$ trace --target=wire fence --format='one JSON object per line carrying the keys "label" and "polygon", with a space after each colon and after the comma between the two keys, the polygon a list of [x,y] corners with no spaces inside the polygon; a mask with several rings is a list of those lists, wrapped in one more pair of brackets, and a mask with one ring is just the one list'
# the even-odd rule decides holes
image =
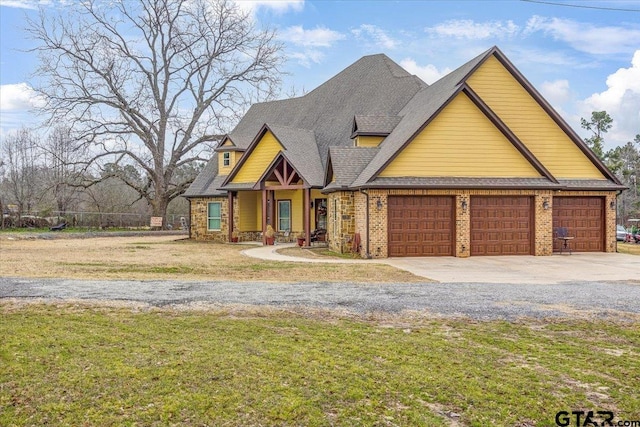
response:
{"label": "wire fence", "polygon": [[[5,226],[13,227],[46,226],[53,226],[61,223],[66,222],[67,226],[106,229],[111,228],[140,228],[149,227],[151,223],[151,215],[147,214],[115,212],[102,212],[68,211],[64,212],[56,211],[46,213],[32,212],[23,214],[19,220],[17,216],[5,215],[4,222]],[[165,218],[165,227],[175,229],[185,229],[187,226],[188,214],[168,214]]]}

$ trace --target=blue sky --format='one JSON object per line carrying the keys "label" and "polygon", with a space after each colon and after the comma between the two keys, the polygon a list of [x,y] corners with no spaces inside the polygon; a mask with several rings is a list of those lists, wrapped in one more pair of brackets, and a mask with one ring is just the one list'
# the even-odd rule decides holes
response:
{"label": "blue sky", "polygon": [[[524,1],[312,1],[306,0],[276,1],[259,0],[255,1],[239,1],[240,6],[250,10],[257,23],[277,29],[288,59],[282,93],[309,91],[364,55],[383,52],[405,68],[430,83],[494,45],[498,46],[545,97],[581,135],[588,135],[579,127],[580,117],[589,117],[592,110],[607,110],[614,119],[614,126],[606,138],[607,148],[629,142],[640,130],[640,1],[549,0],[563,5]],[[30,44],[22,30],[25,14],[36,14],[38,4],[45,9],[64,6],[64,2],[41,0],[0,0],[0,136],[35,119],[28,109],[33,99],[29,89],[30,75],[36,67],[35,55],[22,52]]]}

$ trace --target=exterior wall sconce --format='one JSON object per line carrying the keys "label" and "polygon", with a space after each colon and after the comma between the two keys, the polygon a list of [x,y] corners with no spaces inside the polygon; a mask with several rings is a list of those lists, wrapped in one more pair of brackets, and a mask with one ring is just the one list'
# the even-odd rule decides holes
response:
{"label": "exterior wall sconce", "polygon": [[314,203],[313,199],[310,203],[310,207],[313,208],[314,208]]}
{"label": "exterior wall sconce", "polygon": [[548,199],[545,199],[543,202],[542,206],[544,210],[548,210],[550,207],[550,205]]}
{"label": "exterior wall sconce", "polygon": [[378,210],[381,210],[383,206],[382,202],[381,201],[379,197],[376,202],[376,206]]}
{"label": "exterior wall sconce", "polygon": [[466,200],[462,200],[461,205],[461,207],[464,214],[465,212],[466,214],[467,210],[468,205]]}
{"label": "exterior wall sconce", "polygon": [[611,210],[615,210],[616,205],[615,201],[612,200],[610,203],[610,208]]}

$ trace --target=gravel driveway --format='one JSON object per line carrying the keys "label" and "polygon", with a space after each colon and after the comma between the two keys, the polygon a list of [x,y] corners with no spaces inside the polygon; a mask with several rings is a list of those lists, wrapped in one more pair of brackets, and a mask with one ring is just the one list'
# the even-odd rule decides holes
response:
{"label": "gravel driveway", "polygon": [[198,304],[236,304],[266,306],[296,306],[344,310],[355,314],[378,313],[399,313],[406,310],[424,312],[435,316],[454,317],[467,317],[480,320],[499,319],[516,319],[522,317],[635,317],[640,315],[640,284],[627,282],[575,282],[559,284],[404,283],[390,284],[233,282],[122,281],[0,278],[0,298],[63,300],[129,301],[156,306],[166,306]]}

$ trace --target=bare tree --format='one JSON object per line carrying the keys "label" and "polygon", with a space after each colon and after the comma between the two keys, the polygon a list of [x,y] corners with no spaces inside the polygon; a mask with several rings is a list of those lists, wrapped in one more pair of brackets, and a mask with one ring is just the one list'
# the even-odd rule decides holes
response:
{"label": "bare tree", "polygon": [[203,150],[211,147],[231,126],[251,102],[271,97],[280,83],[279,68],[282,63],[281,44],[277,42],[273,31],[256,27],[253,19],[230,0],[132,0],[116,2],[89,0],[82,2],[71,2],[56,14],[49,15],[50,9],[42,9],[38,20],[29,21],[27,30],[38,45],[40,64],[36,74],[42,81],[36,88],[45,101],[44,112],[49,113],[52,121],[67,120],[76,133],[75,138],[91,148],[93,154],[87,167],[111,163],[132,165],[144,171],[145,176],[141,183],[126,182],[151,204],[154,215],[163,216],[170,201],[184,192],[193,179],[177,180],[176,170],[195,161],[204,160]]}
{"label": "bare tree", "polygon": [[71,133],[71,129],[65,126],[56,126],[48,135],[44,142],[41,150],[45,158],[44,161],[47,167],[46,172],[47,189],[51,192],[57,209],[62,215],[69,209],[70,205],[76,198],[79,191],[79,187],[83,180],[82,170],[79,164],[85,160],[84,152],[82,149],[82,144],[78,144],[73,138]]}
{"label": "bare tree", "polygon": [[38,198],[38,175],[40,171],[38,163],[38,137],[30,129],[22,128],[5,137],[0,151],[4,166],[3,186],[8,198],[5,202],[16,203],[18,210],[18,218],[33,208]]}

